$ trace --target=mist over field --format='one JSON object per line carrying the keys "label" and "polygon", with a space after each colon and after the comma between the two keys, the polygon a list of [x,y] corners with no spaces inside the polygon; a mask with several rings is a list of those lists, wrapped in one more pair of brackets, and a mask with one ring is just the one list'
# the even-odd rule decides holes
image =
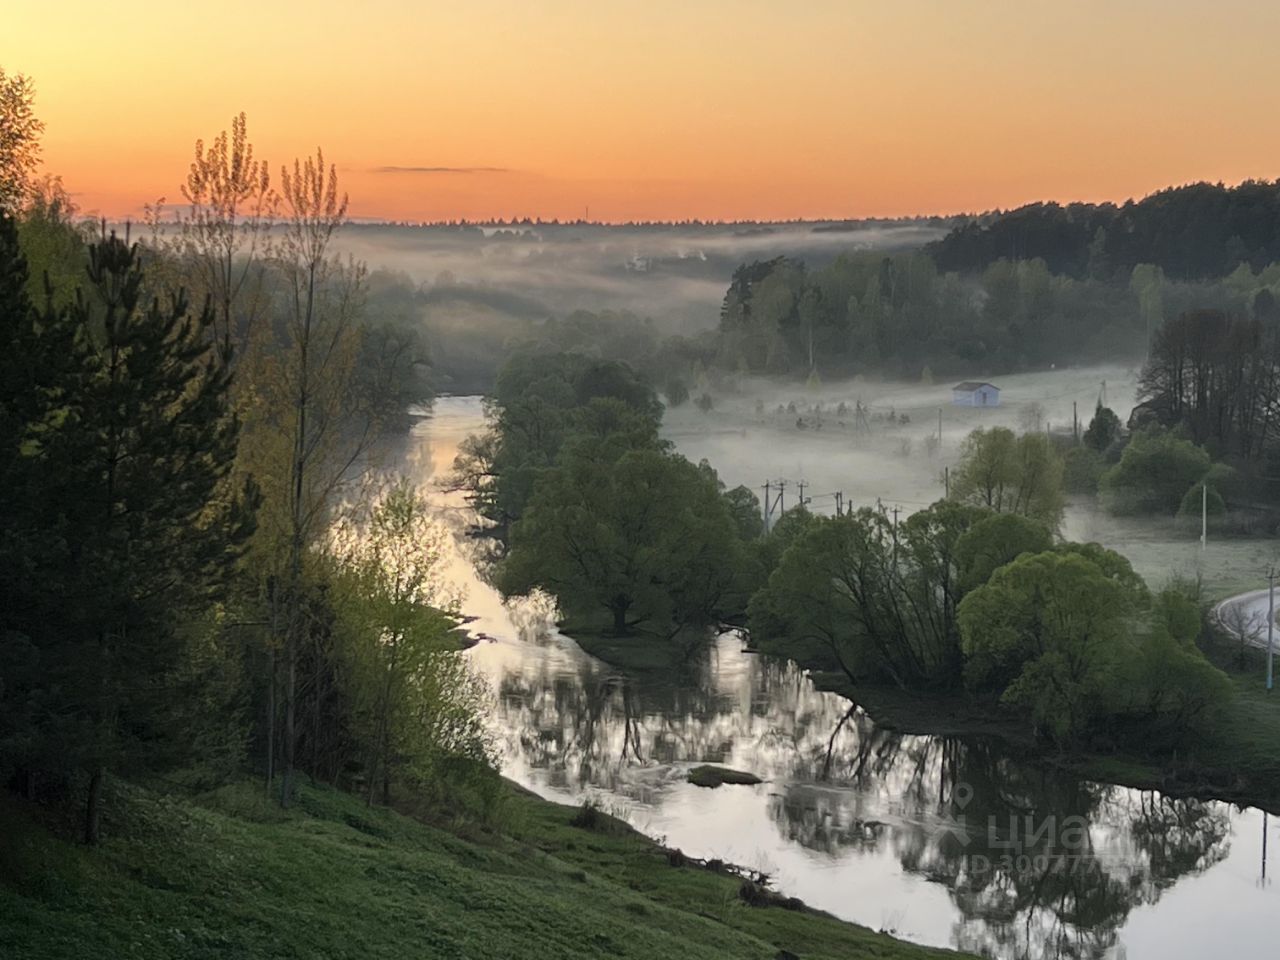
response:
{"label": "mist over field", "polygon": [[915,248],[946,233],[941,220],[900,223],[670,224],[655,225],[529,224],[478,226],[353,224],[339,235],[338,247],[374,268],[407,274],[414,283],[428,286],[432,314],[455,321],[473,314],[479,319],[492,320],[495,314],[533,320],[580,311],[627,311],[654,321],[664,333],[691,333],[713,327],[733,271],[744,262],[790,256],[818,266],[844,253],[873,250],[892,252]]}
{"label": "mist over field", "polygon": [[[1116,365],[1000,376],[976,370],[973,379],[988,379],[1002,389],[1000,406],[988,409],[952,406],[951,381],[926,384],[857,379],[818,386],[762,380],[743,380],[733,393],[717,394],[715,408],[705,413],[690,404],[665,411],[664,434],[674,441],[677,451],[695,461],[707,458],[728,486],[747,485],[763,498],[763,483],[786,480],[786,506],[798,504],[799,482],[804,481],[813,512],[834,514],[835,492],[842,491],[844,502],[859,507],[881,502],[909,514],[943,496],[943,471],[958,461],[962,441],[978,427],[1006,426],[1018,431],[1034,429],[1071,430],[1073,401],[1084,428],[1105,388],[1105,400],[1124,420],[1133,407],[1137,373],[1135,367]],[[866,410],[861,422],[857,415],[859,404]],[[941,416],[941,444],[931,446],[938,436]]]}

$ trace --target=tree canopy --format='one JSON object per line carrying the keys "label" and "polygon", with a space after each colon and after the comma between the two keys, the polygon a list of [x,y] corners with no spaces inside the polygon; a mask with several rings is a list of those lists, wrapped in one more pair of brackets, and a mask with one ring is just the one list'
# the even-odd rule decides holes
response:
{"label": "tree canopy", "polygon": [[958,501],[1000,512],[1011,513],[1036,519],[1055,530],[1060,521],[1064,504],[1062,459],[1044,435],[1037,433],[1018,435],[1003,426],[975,430],[963,442],[960,461],[951,474],[951,496]]}

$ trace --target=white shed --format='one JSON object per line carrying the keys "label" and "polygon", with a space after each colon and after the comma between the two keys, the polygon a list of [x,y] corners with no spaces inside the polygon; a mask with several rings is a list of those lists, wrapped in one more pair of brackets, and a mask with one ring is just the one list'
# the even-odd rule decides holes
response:
{"label": "white shed", "polygon": [[958,406],[983,407],[992,407],[999,406],[1000,400],[1000,388],[990,383],[973,381],[965,381],[955,385],[952,389],[953,395],[952,404]]}

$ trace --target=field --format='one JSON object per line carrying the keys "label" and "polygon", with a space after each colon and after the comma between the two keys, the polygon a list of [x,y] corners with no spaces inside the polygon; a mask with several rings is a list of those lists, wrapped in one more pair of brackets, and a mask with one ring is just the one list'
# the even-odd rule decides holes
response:
{"label": "field", "polygon": [[[818,385],[756,381],[732,382],[713,392],[714,408],[705,413],[691,404],[667,411],[663,432],[690,460],[708,459],[729,487],[744,483],[763,499],[766,480],[775,499],[779,480],[786,481],[783,506],[796,506],[802,481],[811,511],[833,514],[838,490],[845,505],[864,506],[881,503],[906,515],[944,496],[946,470],[956,464],[963,439],[974,428],[1002,425],[1017,429],[1070,430],[1074,405],[1083,429],[1102,397],[1124,421],[1132,409],[1137,382],[1132,364],[996,376],[978,376],[1002,387],[1000,408],[980,409],[951,406],[950,381],[934,384],[880,383],[860,380]],[[1125,555],[1154,587],[1175,577],[1201,580],[1206,601],[1264,586],[1267,564],[1280,559],[1280,540],[1269,538],[1210,539],[1202,556],[1197,532],[1168,522],[1112,517],[1082,498],[1068,505],[1061,533],[1068,539],[1098,542]],[[930,438],[938,437],[941,415],[941,442],[933,451]],[[866,413],[863,422],[856,415],[860,405]]]}

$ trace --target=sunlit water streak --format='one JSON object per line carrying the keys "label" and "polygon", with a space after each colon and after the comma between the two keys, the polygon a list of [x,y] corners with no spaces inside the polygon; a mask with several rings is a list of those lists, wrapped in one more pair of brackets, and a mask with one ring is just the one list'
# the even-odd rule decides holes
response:
{"label": "sunlit water streak", "polygon": [[[1161,797],[1153,792],[1075,781],[979,740],[895,735],[878,727],[841,697],[817,690],[796,666],[751,655],[732,632],[719,636],[703,658],[675,676],[632,678],[592,658],[548,624],[544,609],[506,604],[480,579],[469,557],[479,545],[461,535],[471,516],[459,496],[436,491],[431,499],[458,537],[448,557],[448,580],[463,591],[473,634],[486,636],[469,655],[492,689],[491,720],[506,776],[553,800],[576,803],[592,797],[648,834],[695,856],[716,857],[770,872],[780,890],[839,916],[922,943],[960,947],[1000,957],[1275,957],[1265,918],[1280,902],[1261,878],[1263,829],[1275,851],[1280,834],[1257,810]],[[458,441],[484,424],[478,398],[444,398],[414,430],[404,468],[426,486],[449,471]],[[761,786],[700,789],[683,780],[689,766],[712,761],[763,776]]]}

